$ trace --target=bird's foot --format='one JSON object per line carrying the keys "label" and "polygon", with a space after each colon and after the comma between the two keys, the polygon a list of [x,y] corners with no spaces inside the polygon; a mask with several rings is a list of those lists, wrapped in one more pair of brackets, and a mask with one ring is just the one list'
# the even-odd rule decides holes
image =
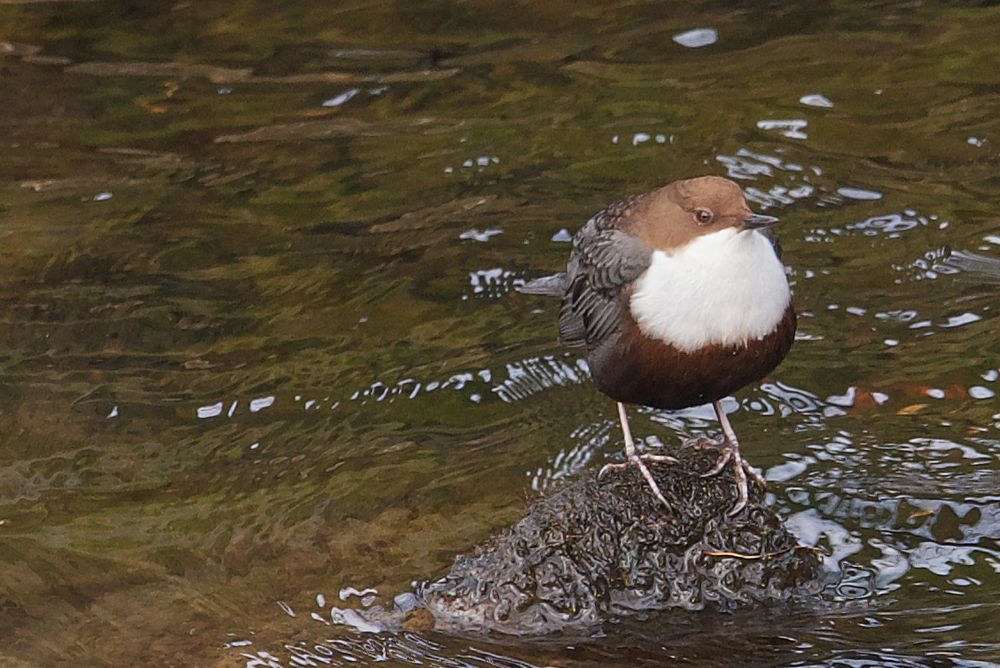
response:
{"label": "bird's foot", "polygon": [[701,477],[709,477],[717,475],[722,472],[728,463],[732,462],[737,486],[737,502],[729,512],[728,516],[734,516],[745,508],[749,499],[749,493],[748,476],[762,487],[766,487],[766,482],[763,476],[742,457],[740,450],[739,443],[727,439],[720,443],[704,438],[699,438],[696,443],[684,444],[700,448],[713,448],[720,452],[719,458],[714,466],[708,471],[702,474]]}
{"label": "bird's foot", "polygon": [[645,463],[647,461],[673,464],[678,462],[676,458],[666,455],[644,454],[640,455],[634,454],[627,455],[627,461],[623,463],[615,463],[607,464],[602,468],[598,474],[598,480],[609,470],[620,470],[635,466],[637,468],[646,482],[655,497],[665,506],[669,509],[672,507],[663,495]]}

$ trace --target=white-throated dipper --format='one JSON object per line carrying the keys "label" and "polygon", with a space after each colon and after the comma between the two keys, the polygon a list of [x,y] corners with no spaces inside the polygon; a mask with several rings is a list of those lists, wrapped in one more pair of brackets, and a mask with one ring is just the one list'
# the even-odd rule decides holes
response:
{"label": "white-throated dipper", "polygon": [[560,295],[559,336],[563,345],[586,348],[590,372],[598,389],[616,401],[624,437],[627,463],[606,465],[603,469],[636,466],[660,502],[667,503],[644,461],[674,461],[665,455],[637,454],[630,432],[625,403],[665,409],[678,409],[712,403],[724,434],[718,462],[705,476],[718,474],[732,461],[739,495],[730,515],[744,509],[748,499],[748,473],[763,486],[765,479],[742,458],[739,443],[720,402],[724,397],[764,377],[780,363],[793,344],[796,322],[790,291],[772,227],[777,218],[752,213],[738,184],[722,177],[706,176],[674,182],[655,190],[614,203],[593,216],[575,236],[566,272],[534,280],[519,289],[526,294]]}

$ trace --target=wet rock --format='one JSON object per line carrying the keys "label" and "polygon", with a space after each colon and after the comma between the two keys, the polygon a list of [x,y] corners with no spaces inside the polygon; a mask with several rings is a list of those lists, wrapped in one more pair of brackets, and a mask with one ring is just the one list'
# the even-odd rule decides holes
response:
{"label": "wet rock", "polygon": [[616,615],[673,608],[700,609],[707,607],[728,610],[755,603],[785,600],[819,589],[820,560],[813,551],[799,546],[774,512],[763,505],[764,490],[753,488],[747,509],[732,518],[726,514],[735,504],[735,482],[730,470],[709,479],[698,476],[717,461],[714,451],[685,447],[676,452],[680,464],[649,466],[672,509],[664,508],[651,494],[634,469],[610,472],[600,482],[591,476],[533,504],[526,517],[476,550],[475,554],[459,557],[447,575],[420,588],[419,594],[437,629],[535,635],[595,625]]}

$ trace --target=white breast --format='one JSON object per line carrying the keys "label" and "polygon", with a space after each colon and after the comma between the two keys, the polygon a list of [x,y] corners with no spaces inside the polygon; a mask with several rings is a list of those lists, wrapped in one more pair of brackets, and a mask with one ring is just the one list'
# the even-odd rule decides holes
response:
{"label": "white breast", "polygon": [[730,345],[762,338],[771,332],[782,318],[791,297],[783,266],[766,238],[757,232],[741,232],[732,227],[718,232],[701,236],[676,252],[655,251],[648,269],[637,279],[630,303],[631,312],[642,332],[648,336],[662,340],[685,352],[691,352],[707,345]]}

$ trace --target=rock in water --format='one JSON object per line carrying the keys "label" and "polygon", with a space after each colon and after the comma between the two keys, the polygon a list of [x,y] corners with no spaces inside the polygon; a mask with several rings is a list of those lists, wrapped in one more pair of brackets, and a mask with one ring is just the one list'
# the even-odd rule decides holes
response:
{"label": "rock in water", "polygon": [[711,606],[727,610],[753,603],[784,600],[819,589],[820,560],[814,551],[798,546],[777,515],[763,504],[764,491],[754,486],[747,509],[734,518],[726,516],[736,499],[732,471],[705,479],[699,476],[717,461],[716,452],[690,447],[678,451],[679,464],[651,464],[652,474],[672,507],[672,513],[654,498],[635,470],[612,471],[601,480],[585,479],[533,504],[524,519],[478,548],[474,555],[458,557],[449,574],[422,587],[418,593],[435,628],[456,631],[487,631],[521,635],[538,635],[596,625],[614,615],[673,608],[696,610]]}

